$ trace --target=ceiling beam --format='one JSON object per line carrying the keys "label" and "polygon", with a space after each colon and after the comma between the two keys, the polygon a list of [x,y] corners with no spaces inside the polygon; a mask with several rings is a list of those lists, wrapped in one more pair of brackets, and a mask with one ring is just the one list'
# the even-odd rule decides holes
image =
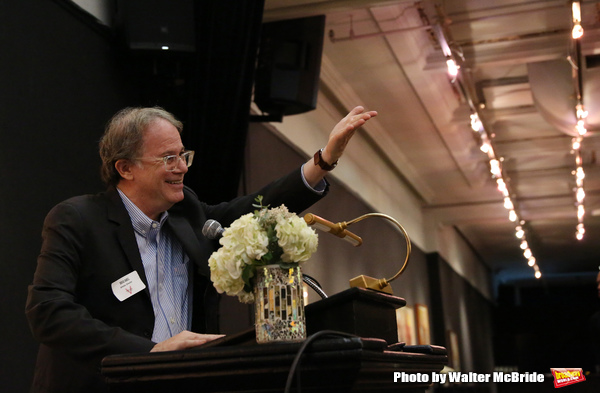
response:
{"label": "ceiling beam", "polygon": [[266,0],[264,9],[263,18],[264,22],[306,17],[346,11],[350,11],[358,9],[365,9],[373,7],[396,5],[403,2],[413,4],[414,0],[328,0],[330,1],[315,0],[297,5],[298,1],[272,1]]}

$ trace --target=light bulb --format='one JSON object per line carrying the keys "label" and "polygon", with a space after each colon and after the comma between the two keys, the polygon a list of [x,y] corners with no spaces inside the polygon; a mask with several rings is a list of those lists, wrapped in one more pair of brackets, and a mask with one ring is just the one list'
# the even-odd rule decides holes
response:
{"label": "light bulb", "polygon": [[578,220],[582,220],[585,214],[585,210],[583,205],[578,205],[577,214]]}
{"label": "light bulb", "polygon": [[577,190],[576,194],[576,198],[579,203],[583,202],[583,201],[585,197],[585,192],[582,187],[578,187]]}
{"label": "light bulb", "polygon": [[483,127],[482,122],[481,122],[477,113],[470,115],[471,123],[471,127],[475,132],[479,132],[482,128]]}
{"label": "light bulb", "polygon": [[576,115],[578,119],[585,119],[588,115],[588,111],[585,110],[582,104],[577,104],[576,109]]}
{"label": "light bulb", "polygon": [[576,24],[577,23],[581,22],[581,12],[580,1],[573,1],[572,4],[572,14],[573,20]]}
{"label": "light bulb", "polygon": [[498,178],[497,181],[497,187],[498,189],[505,197],[509,195],[508,190],[506,184],[502,178]]}
{"label": "light bulb", "polygon": [[458,71],[460,67],[460,66],[457,65],[453,59],[449,59],[446,61],[448,72],[448,74],[453,77],[458,75]]}
{"label": "light bulb", "polygon": [[515,232],[516,237],[520,239],[523,238],[524,234],[524,232],[521,226],[517,226],[516,229],[516,234]]}
{"label": "light bulb", "polygon": [[510,198],[509,197],[505,197],[504,200],[504,207],[508,210],[513,210],[514,208],[514,206]]}
{"label": "light bulb", "polygon": [[582,37],[584,32],[582,26],[578,23],[574,25],[572,31],[572,38],[574,39],[578,39]]}
{"label": "light bulb", "polygon": [[490,160],[490,169],[491,173],[497,176],[501,175],[500,174],[500,164],[498,160],[497,159],[494,159]]}

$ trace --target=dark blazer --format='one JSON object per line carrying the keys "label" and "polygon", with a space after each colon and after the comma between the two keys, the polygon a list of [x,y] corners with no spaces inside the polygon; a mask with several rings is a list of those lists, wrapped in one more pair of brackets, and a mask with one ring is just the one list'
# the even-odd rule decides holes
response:
{"label": "dark blazer", "polygon": [[[42,234],[43,243],[32,285],[29,286],[26,313],[33,336],[40,344],[32,392],[106,392],[107,388],[100,374],[100,362],[105,356],[119,353],[148,352],[155,344],[151,340],[154,324],[154,315],[148,289],[140,292],[121,302],[112,294],[111,283],[136,270],[144,282],[148,286],[130,218],[115,188],[109,188],[105,193],[75,197],[56,205],[46,217]],[[170,209],[166,227],[180,242],[195,268],[190,277],[194,287],[192,330],[197,332],[218,333],[217,309],[218,297],[209,279],[208,259],[219,244],[204,237],[200,231],[206,220],[212,218],[227,226],[241,215],[254,210],[252,206],[257,195],[264,195],[263,204],[274,207],[284,204],[292,211],[301,212],[322,197],[304,185],[298,169],[253,194],[211,207],[200,201],[192,189],[184,188],[184,199]]]}

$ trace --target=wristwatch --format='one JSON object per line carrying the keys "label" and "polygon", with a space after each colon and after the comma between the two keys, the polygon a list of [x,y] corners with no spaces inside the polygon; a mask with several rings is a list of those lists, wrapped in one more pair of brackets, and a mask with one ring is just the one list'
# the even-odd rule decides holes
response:
{"label": "wristwatch", "polygon": [[339,161],[337,161],[332,164],[331,165],[324,161],[322,157],[322,153],[323,149],[319,149],[314,155],[314,164],[319,166],[322,169],[326,171],[330,171],[334,169],[337,165]]}

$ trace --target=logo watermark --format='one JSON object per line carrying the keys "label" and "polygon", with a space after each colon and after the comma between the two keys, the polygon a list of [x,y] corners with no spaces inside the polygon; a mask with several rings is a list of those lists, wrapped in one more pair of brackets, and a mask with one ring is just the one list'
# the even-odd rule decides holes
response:
{"label": "logo watermark", "polygon": [[429,373],[416,373],[394,372],[393,379],[395,383],[436,383],[445,384],[446,382],[453,383],[490,383],[488,382],[501,383],[530,382],[544,382],[544,374],[540,374],[535,372],[531,373],[505,372],[482,373],[468,372]]}
{"label": "logo watermark", "polygon": [[585,381],[585,377],[581,368],[551,368],[551,371],[554,377],[554,384],[555,388],[558,388],[574,384],[580,382]]}
{"label": "logo watermark", "polygon": [[[442,373],[419,373],[397,372],[393,372],[393,383],[406,383],[429,384],[436,383],[441,384],[454,383],[540,383],[545,381],[545,375],[540,373],[535,372],[529,373],[495,371],[491,373],[461,372],[454,371]],[[586,380],[584,373],[582,368],[550,368],[551,372],[554,378],[554,384],[555,388],[559,388],[581,382]]]}

